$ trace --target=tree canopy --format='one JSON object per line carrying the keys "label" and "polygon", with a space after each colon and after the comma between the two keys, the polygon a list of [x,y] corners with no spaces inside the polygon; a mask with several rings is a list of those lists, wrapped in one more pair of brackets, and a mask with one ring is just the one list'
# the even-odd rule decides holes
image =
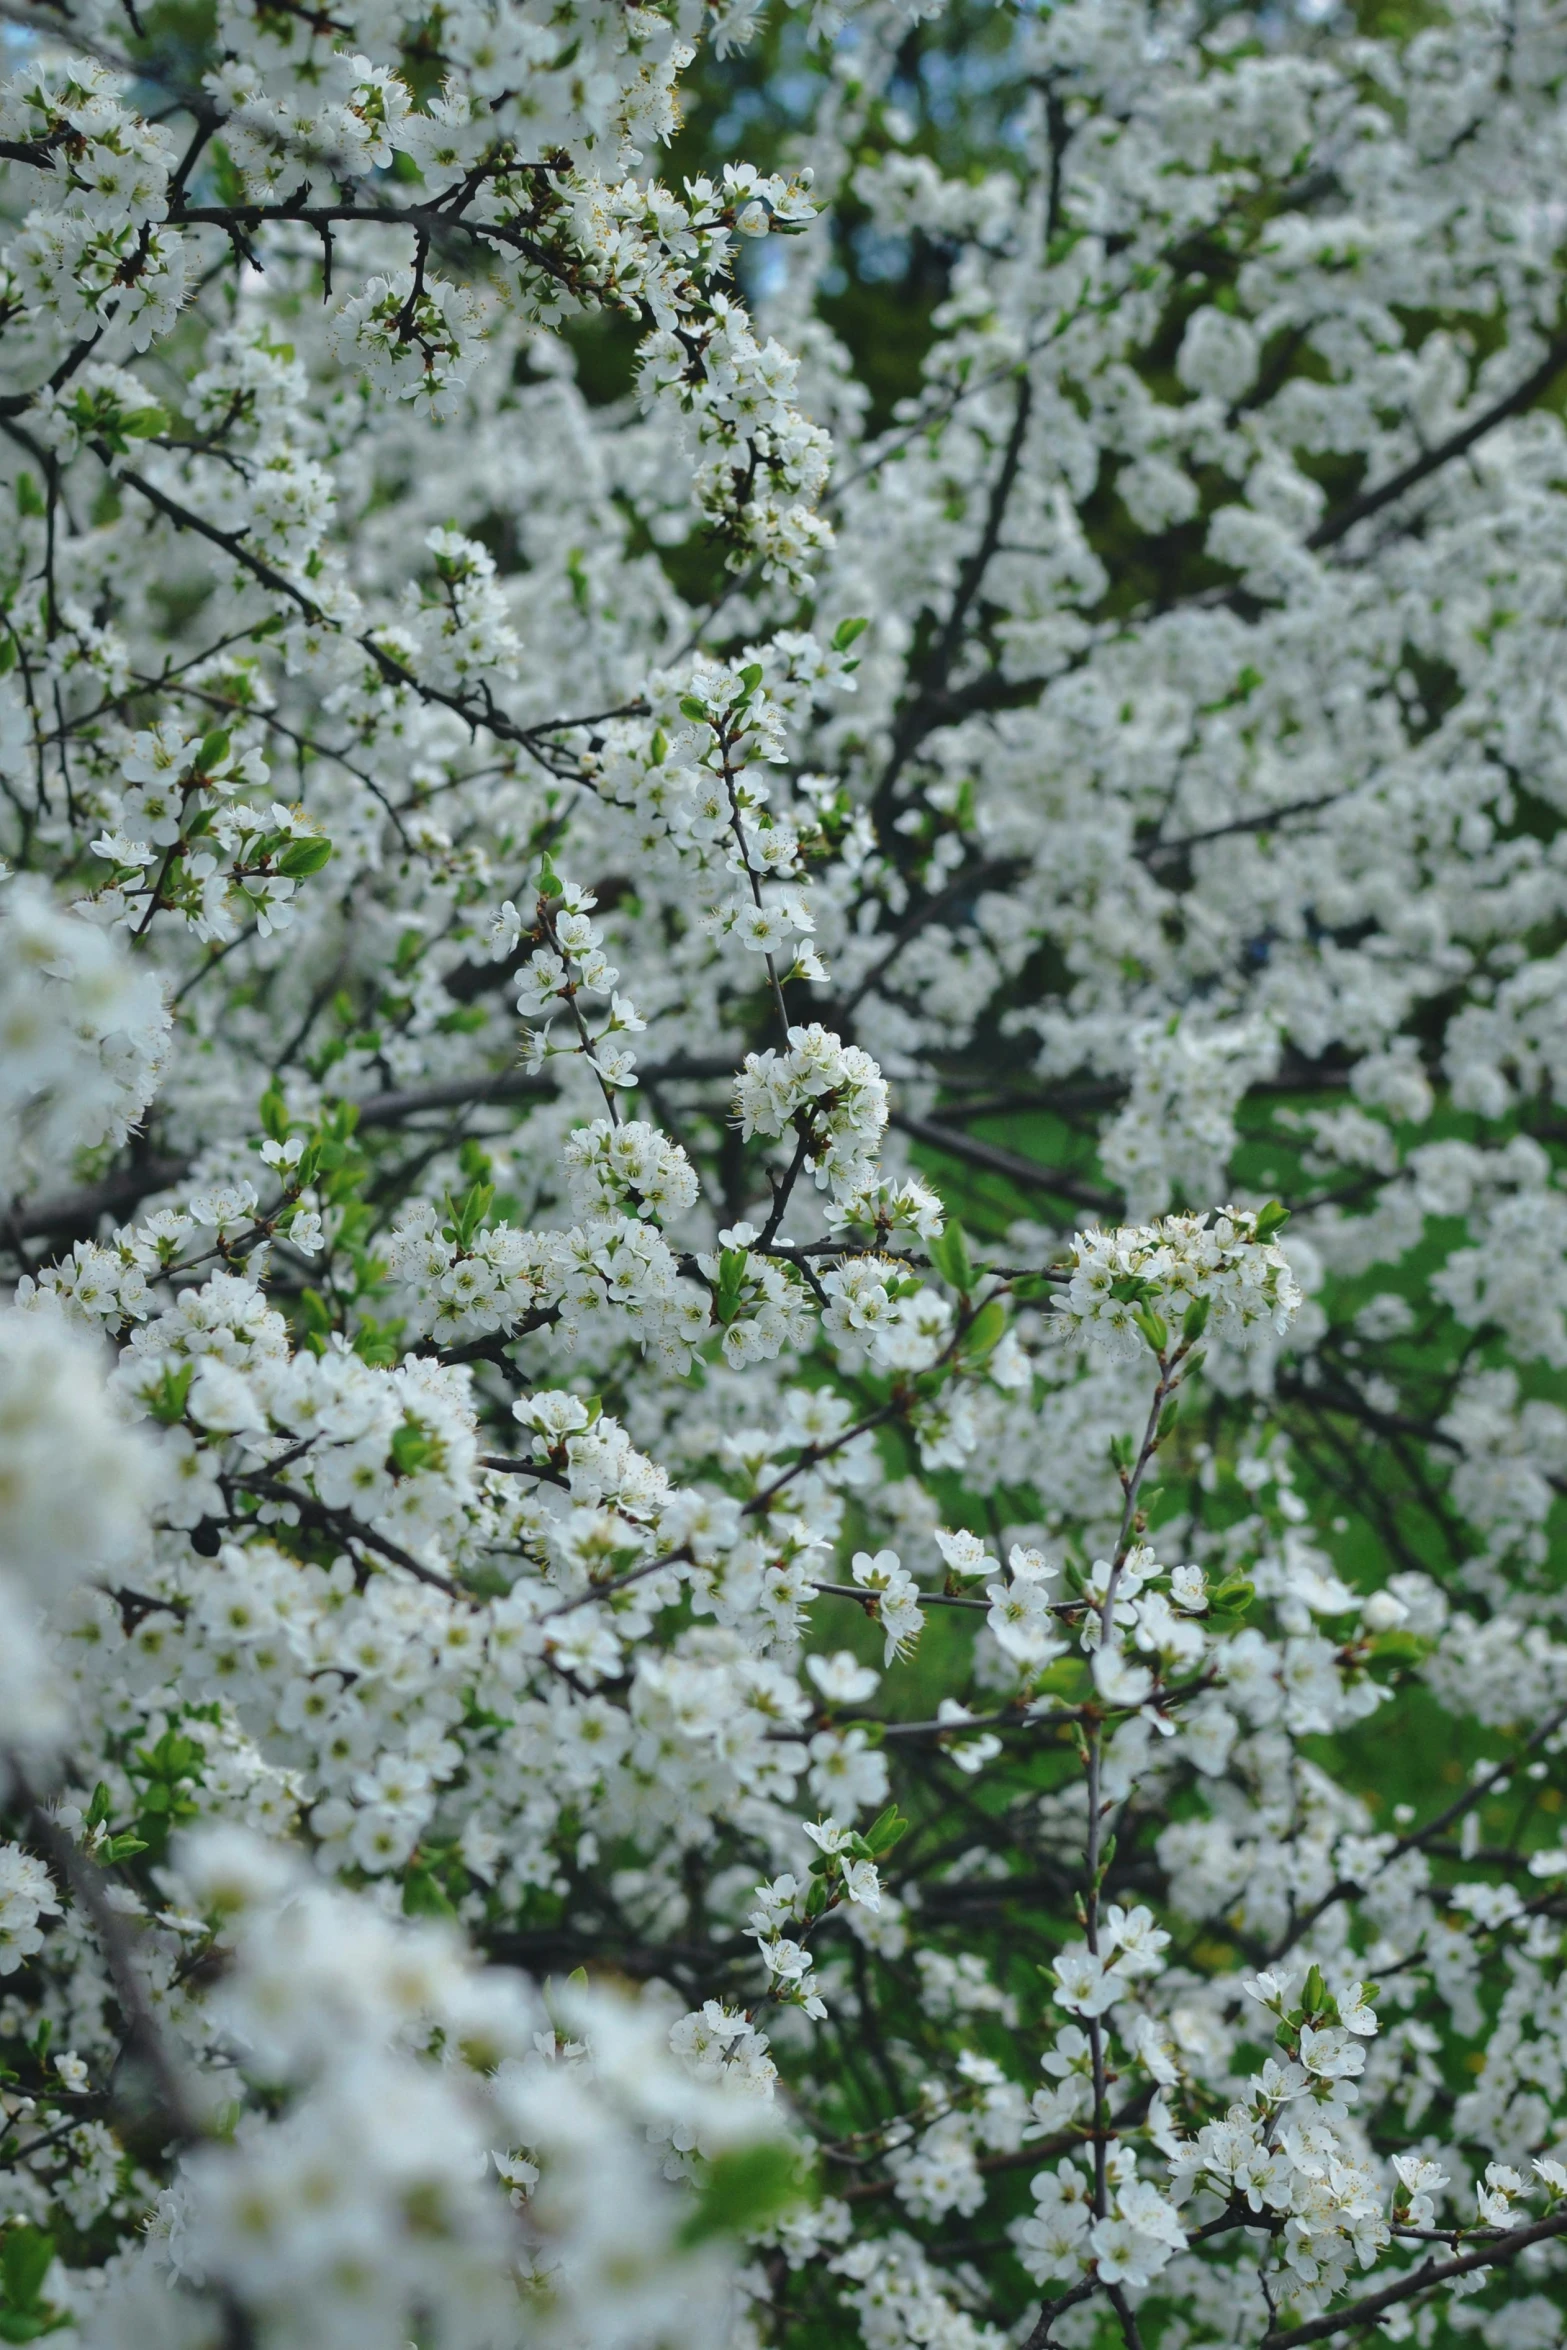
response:
{"label": "tree canopy", "polygon": [[92,0],[9,10],[0,137],[0,1873],[0,2339],[135,2350],[1267,2350],[1367,2339],[1559,2350],[1567,2317],[1567,1656],[1560,1500],[1567,1487],[1567,700],[1566,12],[1534,0],[1261,13],[1144,4],[551,0]]}

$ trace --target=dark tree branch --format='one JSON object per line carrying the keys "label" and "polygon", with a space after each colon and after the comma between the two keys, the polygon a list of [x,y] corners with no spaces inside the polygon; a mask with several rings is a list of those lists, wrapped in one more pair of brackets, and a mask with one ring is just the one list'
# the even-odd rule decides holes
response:
{"label": "dark tree branch", "polygon": [[1514,390],[1380,484],[1368,488],[1324,518],[1304,542],[1311,551],[1319,551],[1338,542],[1361,521],[1378,512],[1465,453],[1501,423],[1527,410],[1548,388],[1567,361],[1567,334],[1553,341],[1540,364]]}
{"label": "dark tree branch", "polygon": [[1033,1190],[1047,1192],[1111,1216],[1117,1212],[1113,1198],[1062,1171],[1053,1169],[1005,1148],[925,1119],[894,1110],[889,1123],[916,1141],[974,1167],[994,1173]]}
{"label": "dark tree branch", "polygon": [[910,942],[929,925],[958,902],[987,888],[1004,886],[1026,869],[1023,860],[1011,858],[993,858],[963,869],[905,918],[880,956],[854,986],[840,1006],[841,1016],[847,1018],[864,998],[877,985]]}
{"label": "dark tree branch", "polygon": [[1360,2330],[1373,2323],[1387,2311],[1419,2293],[1482,2268],[1509,2262],[1532,2245],[1567,2233],[1567,2212],[1560,2212],[1476,2249],[1443,2261],[1429,2260],[1400,2280],[1342,2309],[1327,2312],[1292,2328],[1269,2328],[1259,2350],[1301,2350],[1301,2346],[1350,2330]]}
{"label": "dark tree branch", "polygon": [[1010,498],[1018,476],[1032,410],[1032,382],[1026,370],[1018,378],[1013,422],[989,499],[980,538],[961,567],[945,622],[922,668],[918,688],[894,726],[889,755],[877,786],[874,805],[884,810],[906,763],[932,725],[939,722],[948,681],[976,598],[998,546]]}

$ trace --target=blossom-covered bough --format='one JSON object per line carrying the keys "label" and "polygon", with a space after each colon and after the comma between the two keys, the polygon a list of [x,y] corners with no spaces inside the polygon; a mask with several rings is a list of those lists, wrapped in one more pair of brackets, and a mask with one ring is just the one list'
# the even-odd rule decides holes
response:
{"label": "blossom-covered bough", "polygon": [[[1259,2350],[1362,2337],[1551,2350],[1567,2311],[1567,1657],[1556,1568],[1567,1355],[1567,738],[1562,705],[1567,17],[1461,0],[1407,38],[1093,0],[996,17],[1006,96],[991,154],[951,152],[938,13],[905,0],[817,8],[794,60],[788,152],[666,170],[686,80],[775,32],[750,5],[84,6],[10,14],[0,392],[0,1248],[0,2337],[115,2350],[498,2350],[507,2345]],[[918,250],[942,284],[918,371],[890,405],[834,287]]]}

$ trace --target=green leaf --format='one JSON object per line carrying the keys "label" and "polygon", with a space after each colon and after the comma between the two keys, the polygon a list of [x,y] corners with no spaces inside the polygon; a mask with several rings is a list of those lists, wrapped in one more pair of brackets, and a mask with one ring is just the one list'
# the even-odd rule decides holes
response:
{"label": "green leaf", "polygon": [[932,1265],[948,1285],[965,1296],[972,1291],[975,1276],[966,1234],[960,1221],[951,1218],[941,1233],[932,1238],[928,1245]]}
{"label": "green leaf", "polygon": [[313,1287],[305,1285],[300,1292],[300,1307],[301,1315],[307,1329],[315,1334],[323,1336],[330,1332],[333,1325],[332,1313],[321,1293]]}
{"label": "green leaf", "polygon": [[749,1262],[747,1252],[742,1249],[725,1248],[720,1254],[719,1277],[715,1306],[719,1321],[726,1326],[733,1321],[740,1308]]}
{"label": "green leaf", "polygon": [[1255,1597],[1255,1587],[1249,1579],[1241,1574],[1225,1578],[1210,1598],[1209,1622],[1221,1627],[1227,1623],[1237,1623],[1244,1618]]}
{"label": "green leaf", "polygon": [[1005,1332],[1007,1320],[1006,1309],[999,1299],[991,1298],[981,1308],[967,1331],[964,1342],[965,1351],[971,1359],[979,1361],[992,1352]]}
{"label": "green leaf", "polygon": [[267,1087],[260,1100],[259,1115],[263,1129],[270,1140],[284,1142],[288,1133],[289,1121],[285,1101],[281,1091],[275,1082]]}
{"label": "green leaf", "polygon": [[1137,1305],[1154,1293],[1154,1285],[1141,1276],[1133,1274],[1117,1277],[1111,1284],[1111,1296],[1117,1302]]}
{"label": "green leaf", "polygon": [[713,2158],[698,2188],[695,2203],[679,2231],[678,2242],[690,2250],[716,2236],[754,2230],[792,2199],[795,2192],[796,2154],[786,2142],[775,2140],[723,2152]]}
{"label": "green leaf", "polygon": [[694,695],[682,696],[678,705],[682,714],[693,723],[707,723],[709,715],[707,704]]}
{"label": "green leaf", "polygon": [[846,618],[840,623],[833,636],[832,649],[840,653],[846,652],[871,625],[867,617]]}
{"label": "green leaf", "polygon": [[459,1203],[447,1198],[454,1238],[460,1247],[467,1249],[485,1221],[495,1198],[495,1186],[489,1183],[475,1181]]}
{"label": "green leaf", "polygon": [[1192,1301],[1184,1314],[1181,1333],[1183,1344],[1191,1346],[1201,1338],[1207,1326],[1211,1311],[1212,1297],[1205,1295]]}
{"label": "green leaf", "polygon": [[16,504],[19,514],[25,517],[41,518],[46,512],[45,502],[34,477],[24,469],[17,476],[15,487]]}
{"label": "green leaf", "polygon": [[164,1368],[158,1388],[146,1398],[149,1415],[161,1424],[169,1426],[178,1424],[183,1418],[195,1367],[194,1360]]}
{"label": "green leaf", "polygon": [[1404,1628],[1392,1628],[1373,1637],[1367,1646],[1372,1670],[1379,1680],[1395,1676],[1399,1670],[1420,1664],[1430,1655],[1434,1644],[1429,1638]]}
{"label": "green leaf", "polygon": [[881,1857],[893,1848],[907,1830],[909,1822],[898,1814],[896,1803],[887,1806],[865,1833],[865,1841],[874,1857]]}
{"label": "green leaf", "polygon": [[1265,1242],[1274,1238],[1290,1218],[1291,1211],[1276,1199],[1267,1203],[1257,1214],[1255,1220],[1255,1233],[1258,1242]]}
{"label": "green leaf", "polygon": [[395,1467],[400,1474],[412,1474],[431,1462],[439,1450],[438,1440],[415,1418],[407,1417],[394,1432],[389,1441],[389,1451]]}
{"label": "green leaf", "polygon": [[1168,1349],[1169,1341],[1168,1327],[1162,1316],[1145,1307],[1135,1309],[1132,1319],[1155,1355],[1163,1356]]}
{"label": "green leaf", "polygon": [[324,837],[293,840],[277,859],[277,871],[288,878],[301,879],[319,872],[331,858],[334,852],[332,842]]}
{"label": "green leaf", "polygon": [[25,2225],[8,2232],[0,2252],[0,2277],[9,2309],[21,2311],[33,2310],[54,2256],[55,2247],[53,2238]]}
{"label": "green leaf", "polygon": [[360,1359],[373,1367],[389,1368],[399,1361],[402,1351],[400,1335],[403,1325],[398,1321],[382,1324],[366,1320],[355,1330],[351,1341],[354,1352]]}
{"label": "green leaf", "polygon": [[199,772],[210,773],[224,762],[230,754],[231,740],[229,732],[223,728],[209,732],[201,741],[195,756],[195,767]]}
{"label": "green leaf", "polygon": [[157,437],[168,431],[171,421],[169,414],[161,405],[154,404],[133,410],[121,418],[119,428],[122,433],[130,438],[147,439]]}
{"label": "green leaf", "polygon": [[417,1916],[425,1915],[452,1918],[458,1913],[433,1872],[428,1867],[416,1866],[410,1870],[404,1882],[402,1907],[405,1914]]}

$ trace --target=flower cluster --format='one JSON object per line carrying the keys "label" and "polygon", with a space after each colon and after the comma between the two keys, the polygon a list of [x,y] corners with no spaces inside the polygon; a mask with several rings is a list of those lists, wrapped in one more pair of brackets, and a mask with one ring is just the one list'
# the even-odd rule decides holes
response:
{"label": "flower cluster", "polygon": [[[114,1414],[105,1390],[104,1364],[91,1340],[76,1334],[50,1313],[29,1313],[12,1306],[0,1311],[0,1613],[5,1661],[0,1666],[0,1739],[11,1756],[51,1745],[68,1725],[39,1634],[39,1616],[89,1573],[111,1573],[134,1559],[145,1538],[145,1506],[154,1480],[146,1448]],[[17,1900],[40,1878],[34,1863],[17,1860]]]}
{"label": "flower cluster", "polygon": [[[617,2264],[620,2291],[691,2294],[694,2322],[718,2278],[689,2273],[681,2256],[682,2203],[661,2182],[647,2124],[660,2123],[719,2162],[768,2145],[772,2120],[763,2087],[671,2062],[652,2019],[631,2019],[608,1997],[571,1993],[563,2003],[569,2039],[518,1977],[472,1971],[453,1932],[436,1921],[395,1923],[290,1869],[274,1848],[239,1829],[207,1828],[179,1850],[181,1887],[192,1907],[175,1928],[192,1949],[232,1953],[220,2014],[250,2068],[289,2096],[286,2113],[269,2131],[199,2151],[183,2165],[156,2216],[154,2244],[175,2277],[222,2284],[260,2314],[274,2340],[395,2328],[434,2297],[462,2304],[471,2322],[493,2328],[513,2306],[512,2270],[533,2271],[532,2291],[547,2307],[557,2264],[565,2268],[573,2300],[593,2293],[594,2270]],[[637,2218],[608,2239],[594,2207],[613,2178]],[[373,2281],[340,2257],[346,2240],[378,2247]],[[301,2256],[302,2230],[312,2233],[315,2252]]]}
{"label": "flower cluster", "polygon": [[799,1135],[806,1171],[840,1199],[857,1194],[874,1175],[874,1160],[888,1117],[887,1087],[876,1064],[862,1048],[844,1044],[818,1022],[789,1029],[787,1049],[748,1054],[735,1085],[734,1105],[743,1136],[781,1137],[792,1130]]}
{"label": "flower cluster", "polygon": [[0,1138],[10,1184],[14,1190],[43,1174],[69,1171],[79,1150],[123,1140],[155,1092],[168,1049],[170,1016],[156,975],[133,965],[102,932],[65,912],[35,880],[20,875],[0,882]]}
{"label": "flower cluster", "polygon": [[44,1938],[38,1922],[41,1916],[60,1914],[61,1904],[44,1864],[17,1844],[0,1845],[0,1974],[12,1975],[42,1947]]}
{"label": "flower cluster", "polygon": [[301,880],[321,870],[332,856],[332,844],[301,810],[272,799],[261,805],[241,795],[269,784],[269,770],[258,746],[239,752],[224,729],[194,739],[177,723],[133,734],[120,762],[120,775],[131,788],[102,795],[103,830],[90,849],[109,868],[108,879],[76,910],[97,923],[142,935],[160,915],[171,914],[203,942],[231,943],[245,925],[267,938],[293,922],[293,897]]}
{"label": "flower cluster", "polygon": [[1232,1334],[1243,1341],[1254,1333],[1285,1330],[1300,1304],[1300,1288],[1266,1213],[1227,1208],[1213,1214],[1166,1216],[1154,1224],[1088,1231],[1073,1241],[1068,1285],[1049,1301],[1061,1335],[1135,1352],[1145,1337],[1138,1315],[1185,1317],[1196,1306],[1217,1335]]}

